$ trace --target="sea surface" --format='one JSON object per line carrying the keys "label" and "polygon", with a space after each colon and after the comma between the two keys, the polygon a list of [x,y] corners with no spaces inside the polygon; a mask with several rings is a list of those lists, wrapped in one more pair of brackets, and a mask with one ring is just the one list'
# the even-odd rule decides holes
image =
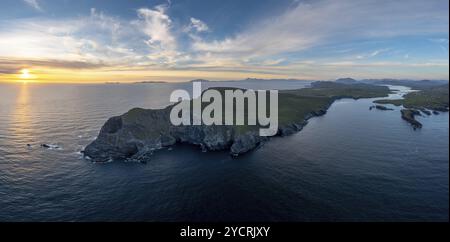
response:
{"label": "sea surface", "polygon": [[[192,89],[192,84],[99,84],[95,85],[43,84],[0,84],[0,221],[449,221],[449,114],[445,113],[417,118],[424,126],[416,131],[400,117],[399,106],[393,111],[368,110],[374,99],[349,100],[343,99],[335,102],[325,116],[313,118],[301,132],[288,137],[274,138],[257,150],[233,159],[227,152],[203,152],[196,146],[182,145],[156,152],[146,164],[127,162],[93,163],[83,158],[80,151],[96,137],[102,125],[109,117],[121,114],[134,107],[161,108],[169,104],[169,94],[176,89]],[[247,82],[204,83],[204,87],[215,86],[233,86],[260,89],[293,89],[308,86],[309,82],[288,81],[278,82]],[[406,87],[391,87],[400,92],[390,96],[396,98],[409,91]],[[43,143],[51,145],[51,149],[39,147]]]}

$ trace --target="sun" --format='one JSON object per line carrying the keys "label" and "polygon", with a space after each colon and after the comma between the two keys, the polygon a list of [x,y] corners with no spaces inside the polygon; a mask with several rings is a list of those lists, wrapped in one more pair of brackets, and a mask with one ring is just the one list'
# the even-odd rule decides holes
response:
{"label": "sun", "polygon": [[20,78],[23,79],[29,79],[31,78],[30,71],[27,69],[23,69],[19,72],[21,72]]}
{"label": "sun", "polygon": [[21,69],[18,74],[18,81],[21,81],[23,83],[34,82],[36,80],[37,76],[35,74],[34,75],[30,69],[28,69],[24,68],[26,69]]}

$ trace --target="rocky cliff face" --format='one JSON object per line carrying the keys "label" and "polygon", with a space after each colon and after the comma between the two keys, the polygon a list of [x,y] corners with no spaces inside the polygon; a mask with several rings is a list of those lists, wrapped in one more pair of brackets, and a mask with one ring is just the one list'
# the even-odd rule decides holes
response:
{"label": "rocky cliff face", "polygon": [[[105,162],[111,160],[124,160],[128,159],[135,160],[145,159],[150,154],[154,151],[162,148],[171,146],[177,143],[187,143],[201,146],[202,149],[211,151],[220,150],[229,150],[231,155],[237,156],[247,152],[256,148],[269,139],[259,135],[259,130],[251,130],[244,132],[238,131],[236,126],[215,125],[209,126],[204,125],[176,126],[172,125],[169,118],[171,106],[161,110],[133,109],[123,115],[110,118],[101,129],[98,138],[86,147],[84,151],[85,156],[97,162]],[[300,131],[307,122],[305,120],[299,123],[294,123],[279,127],[278,135],[289,135],[294,133]],[[324,110],[309,114],[306,118],[325,114]]]}
{"label": "rocky cliff face", "polygon": [[[214,126],[201,125],[175,126],[170,123],[170,112],[173,106],[169,106],[163,109],[154,110],[135,108],[120,116],[110,118],[101,129],[97,139],[87,146],[84,151],[84,155],[94,161],[101,162],[112,160],[123,160],[128,159],[143,160],[154,151],[162,148],[171,146],[177,143],[187,143],[201,146],[205,150],[229,150],[232,155],[236,156],[247,152],[256,148],[269,139],[259,135],[259,126]],[[388,96],[389,88],[365,84],[357,84],[353,85],[324,82],[319,82],[309,88],[279,92],[279,113],[278,118],[279,122],[277,135],[283,136],[292,134],[301,130],[306,125],[308,118],[323,115],[334,100],[341,98],[367,98]]]}

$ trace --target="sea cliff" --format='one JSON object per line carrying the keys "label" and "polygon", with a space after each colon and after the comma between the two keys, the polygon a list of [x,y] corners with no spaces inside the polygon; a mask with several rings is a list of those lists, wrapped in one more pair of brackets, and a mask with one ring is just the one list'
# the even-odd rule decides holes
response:
{"label": "sea cliff", "polygon": [[[185,125],[175,126],[170,121],[170,112],[174,104],[162,109],[155,110],[149,109],[135,108],[122,115],[110,118],[102,127],[96,140],[87,146],[84,151],[84,156],[98,162],[103,162],[111,160],[144,160],[156,150],[174,145],[178,143],[187,143],[197,145],[206,150],[229,150],[230,154],[236,156],[254,149],[269,139],[268,137],[260,136],[258,130],[259,126],[213,125]],[[344,98],[361,98],[386,97],[390,92],[388,87],[365,84],[342,84],[330,82],[316,82],[309,88],[279,92],[279,123],[277,135],[281,136],[290,135],[301,130],[307,123],[308,119],[325,114],[330,105],[337,99]]]}

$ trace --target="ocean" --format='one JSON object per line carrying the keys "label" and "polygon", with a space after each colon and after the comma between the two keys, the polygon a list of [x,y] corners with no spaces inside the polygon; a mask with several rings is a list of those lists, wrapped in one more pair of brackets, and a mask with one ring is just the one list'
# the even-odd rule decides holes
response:
{"label": "ocean", "polygon": [[[179,145],[156,152],[147,163],[125,162],[94,163],[83,158],[80,151],[96,137],[101,127],[109,117],[119,115],[134,107],[161,108],[169,104],[169,94],[176,89],[192,89],[191,83],[167,84],[39,84],[0,84],[0,221],[247,221],[448,221],[449,207],[449,113],[418,117],[423,124],[423,129],[415,130],[400,117],[399,106],[392,111],[368,110],[374,99],[344,99],[336,101],[324,116],[312,118],[302,131],[287,137],[275,137],[258,149],[236,158],[225,152],[204,152],[197,146]],[[205,82],[203,86],[231,86],[260,89],[292,89],[307,87],[310,82],[290,81]],[[396,99],[410,89],[403,87],[391,87],[401,92],[390,96]],[[39,146],[43,143],[52,145],[49,150]]]}

